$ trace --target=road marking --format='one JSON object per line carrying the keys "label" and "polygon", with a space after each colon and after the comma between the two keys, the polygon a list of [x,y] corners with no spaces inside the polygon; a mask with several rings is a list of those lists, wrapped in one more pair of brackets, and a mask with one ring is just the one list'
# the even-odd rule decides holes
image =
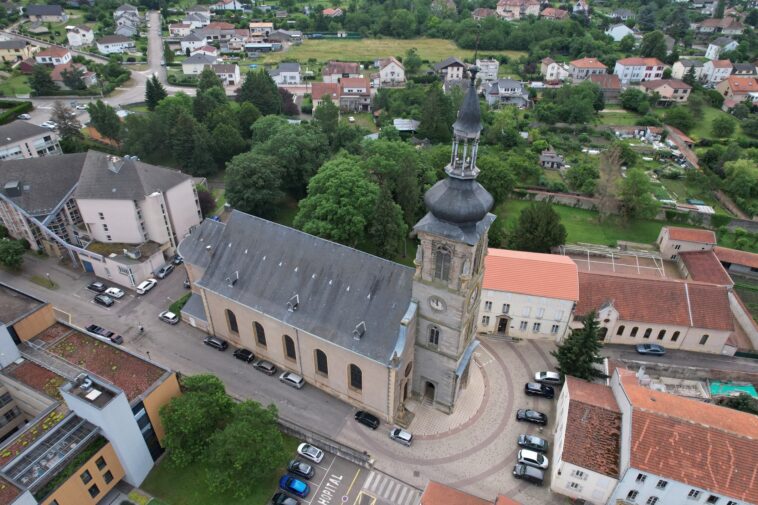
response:
{"label": "road marking", "polygon": [[359,475],[361,471],[359,468],[355,475],[353,480],[350,485],[346,493],[346,495],[350,495],[349,494]]}

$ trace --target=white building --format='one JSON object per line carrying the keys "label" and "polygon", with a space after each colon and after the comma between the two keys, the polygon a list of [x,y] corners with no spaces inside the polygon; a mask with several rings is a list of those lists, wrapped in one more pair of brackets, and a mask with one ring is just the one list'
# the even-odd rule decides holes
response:
{"label": "white building", "polygon": [[189,49],[190,52],[201,47],[205,46],[207,44],[205,36],[204,38],[194,33],[192,33],[181,40],[180,43],[181,51],[186,54]]}
{"label": "white building", "polygon": [[58,46],[51,46],[39,52],[35,56],[35,61],[40,64],[54,65],[54,66],[67,64],[72,60],[72,56],[69,50]]}
{"label": "white building", "polygon": [[703,66],[702,79],[706,82],[712,84],[716,84],[728,78],[732,74],[733,66],[730,60],[710,60],[705,62]]}
{"label": "white building", "polygon": [[466,65],[460,60],[454,57],[450,57],[434,65],[434,70],[445,82],[450,81],[457,81],[463,79],[466,74]]}
{"label": "white building", "polygon": [[85,25],[81,25],[77,26],[66,26],[67,35],[67,39],[70,46],[75,47],[87,46],[93,43],[94,39],[94,31],[89,27]]}
{"label": "white building", "polygon": [[10,123],[0,126],[0,160],[21,159],[62,154],[57,133],[46,128],[41,127],[22,120],[16,120]]}
{"label": "white building", "polygon": [[712,250],[717,243],[717,239],[715,233],[709,230],[667,226],[662,228],[656,241],[662,256],[665,259],[676,260],[679,252]]}
{"label": "white building", "polygon": [[498,76],[499,66],[499,61],[494,59],[476,59],[476,65],[480,70],[477,76],[480,79],[485,82],[491,82],[497,80]]}
{"label": "white building", "polygon": [[617,61],[614,70],[614,74],[617,75],[623,84],[627,84],[631,82],[638,82],[662,79],[665,65],[656,58],[650,58],[632,57],[622,59]]}
{"label": "white building", "polygon": [[182,71],[184,75],[199,75],[207,65],[214,65],[217,61],[218,58],[201,53],[196,53],[182,62]]}
{"label": "white building", "polygon": [[542,60],[541,59],[540,72],[546,82],[563,81],[569,77],[569,69],[567,65],[555,61],[551,58],[547,57]]}
{"label": "white building", "polygon": [[214,64],[210,66],[214,72],[222,82],[224,86],[234,86],[241,83],[240,70],[238,64]]}
{"label": "white building", "polygon": [[722,53],[736,50],[739,45],[735,40],[727,37],[719,37],[708,45],[705,55],[709,60],[718,60]]}
{"label": "white building", "polygon": [[634,31],[630,28],[624,24],[614,24],[609,27],[605,32],[605,34],[611,37],[616,42],[621,41],[625,36],[630,35],[634,35]]}
{"label": "white building", "polygon": [[200,26],[193,26],[191,23],[183,22],[181,23],[177,23],[169,24],[169,35],[172,37],[185,37],[189,35],[193,29]]}
{"label": "white building", "polygon": [[379,86],[396,86],[405,84],[405,70],[403,64],[393,57],[390,57],[379,60]]}
{"label": "white building", "polygon": [[283,62],[285,63],[280,63],[278,67],[269,71],[269,74],[275,83],[280,86],[283,85],[296,85],[301,83],[301,69],[299,63],[293,62]]}
{"label": "white building", "polygon": [[685,76],[689,73],[690,69],[693,69],[693,73],[696,80],[700,80],[703,73],[703,62],[694,60],[679,60],[672,65],[672,78],[683,80]]}
{"label": "white building", "polygon": [[595,58],[582,58],[569,62],[569,75],[572,81],[576,82],[588,79],[593,75],[598,75],[605,74],[607,70],[607,67]]}
{"label": "white building", "polygon": [[579,300],[579,284],[576,265],[570,258],[565,256],[524,252],[490,248],[486,257],[479,319],[477,328],[480,333],[484,333],[524,338],[541,338],[561,341],[568,333],[575,303]]}
{"label": "white building", "polygon": [[110,35],[98,39],[96,43],[98,51],[103,54],[120,54],[129,52],[135,49],[135,45],[134,41],[127,37],[119,35]]}

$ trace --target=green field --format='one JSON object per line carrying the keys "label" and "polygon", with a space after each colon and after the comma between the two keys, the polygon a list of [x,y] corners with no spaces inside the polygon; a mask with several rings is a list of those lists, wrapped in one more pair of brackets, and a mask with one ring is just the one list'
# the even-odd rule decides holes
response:
{"label": "green field", "polygon": [[[718,109],[711,107],[703,107],[703,119],[697,120],[695,126],[688,134],[695,141],[705,138],[714,138],[711,132],[711,124],[713,119],[720,116],[727,116],[732,117],[731,115]],[[740,124],[738,124],[731,138],[737,138],[743,136]]]}
{"label": "green field", "polygon": [[17,94],[26,95],[30,93],[31,89],[28,83],[28,79],[26,76],[18,74],[7,79],[0,80],[0,92],[4,96],[14,97]]}
{"label": "green field", "polygon": [[638,114],[620,109],[615,109],[609,110],[607,109],[600,112],[599,115],[600,123],[604,125],[621,126],[633,126],[641,118]]}
{"label": "green field", "polygon": [[[341,40],[307,40],[297,46],[292,46],[289,50],[265,55],[261,60],[262,63],[274,63],[290,60],[301,62],[306,62],[312,59],[319,62],[334,60],[359,61],[367,61],[390,56],[403,56],[409,48],[417,48],[420,57],[431,62],[438,62],[450,56],[461,58],[471,58],[475,51],[458,48],[453,41],[441,39],[403,39],[383,38],[381,39]],[[527,53],[516,51],[482,51],[480,56],[493,55],[506,55],[512,58],[519,57]]]}

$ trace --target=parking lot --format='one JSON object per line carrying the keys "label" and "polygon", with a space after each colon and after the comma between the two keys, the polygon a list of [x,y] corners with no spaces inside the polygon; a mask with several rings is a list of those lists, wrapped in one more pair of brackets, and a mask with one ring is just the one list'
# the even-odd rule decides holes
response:
{"label": "parking lot", "polygon": [[351,462],[329,453],[325,453],[324,459],[318,464],[297,455],[298,459],[306,462],[314,468],[315,474],[309,481],[300,477],[296,477],[309,485],[310,491],[306,498],[295,497],[302,504],[324,505],[349,504],[359,503],[358,498],[361,488],[358,480],[365,474],[366,470]]}

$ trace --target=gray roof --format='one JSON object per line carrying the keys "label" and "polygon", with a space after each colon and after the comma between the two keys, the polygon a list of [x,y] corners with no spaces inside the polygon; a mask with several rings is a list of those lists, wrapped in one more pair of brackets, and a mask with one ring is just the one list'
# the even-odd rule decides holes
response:
{"label": "gray roof", "polygon": [[115,34],[129,37],[136,35],[138,30],[135,26],[127,25],[123,25],[115,28]]}
{"label": "gray roof", "polygon": [[198,52],[183,61],[181,65],[188,64],[195,64],[212,65],[216,63],[217,59],[216,57],[208,55],[207,54]]}
{"label": "gray roof", "polygon": [[0,161],[0,187],[4,187],[8,182],[19,181],[22,187],[21,196],[15,197],[3,196],[33,216],[44,217],[57,207],[76,186],[88,153],[74,153],[61,155],[24,159]]}
{"label": "gray roof", "polygon": [[276,69],[272,69],[269,73],[272,77],[284,72],[288,72],[293,73],[291,72],[300,73],[300,67],[299,63],[293,62],[284,62],[279,64],[279,65]]}
{"label": "gray roof", "polygon": [[16,120],[4,125],[0,125],[0,147],[18,142],[19,141],[47,133],[47,134],[54,135],[50,130],[23,120]]}
{"label": "gray roof", "polygon": [[[221,222],[209,219],[206,219],[192,231],[190,236],[180,242],[178,249],[179,254],[184,258],[185,262],[195,265],[203,269],[207,268],[212,257],[210,253],[219,241],[221,235],[225,228],[225,224]],[[212,249],[205,249],[210,245]]]}
{"label": "gray roof", "polygon": [[121,35],[107,35],[96,40],[97,44],[102,44],[104,45],[118,43],[133,42],[131,38]]}
{"label": "gray roof", "polygon": [[60,16],[65,13],[63,8],[59,5],[30,5],[25,8],[25,13],[29,16]]}
{"label": "gray roof", "polygon": [[129,4],[123,4],[114,10],[115,13],[128,12],[138,12],[138,8]]}
{"label": "gray roof", "polygon": [[448,57],[448,58],[434,65],[434,71],[438,71],[444,68],[452,65],[465,66],[465,65],[462,61],[455,57]]}
{"label": "gray roof", "polygon": [[474,68],[471,73],[471,78],[469,85],[456,121],[453,123],[453,131],[456,136],[462,136],[470,138],[474,136],[478,136],[482,129],[481,113],[480,109],[479,100],[475,87],[476,69]]}
{"label": "gray roof", "polygon": [[187,36],[182,39],[182,41],[190,42],[205,41],[206,39],[193,32]]}
{"label": "gray roof", "polygon": [[756,67],[754,64],[748,63],[734,63],[733,66],[733,73],[740,72],[744,72],[748,71],[754,73],[756,73]]}
{"label": "gray roof", "polygon": [[723,48],[724,47],[734,42],[736,42],[732,39],[727,37],[718,37],[718,38],[714,40],[714,41],[710,43],[713,44]]}
{"label": "gray roof", "polygon": [[140,200],[157,191],[164,192],[187,180],[191,180],[191,177],[179,171],[159,166],[152,165],[131,159],[112,157],[104,153],[93,151],[89,151],[84,165],[82,169],[78,187],[75,196],[79,199],[117,199]]}
{"label": "gray roof", "polygon": [[210,66],[215,73],[231,74],[235,74],[237,70],[238,66],[235,64],[214,64]]}
{"label": "gray roof", "polygon": [[686,68],[694,67],[697,68],[703,67],[703,63],[702,61],[694,60],[688,60],[684,59],[679,62]]}
{"label": "gray roof", "polygon": [[10,40],[0,40],[0,49],[21,49],[28,45],[27,41],[15,39]]}
{"label": "gray roof", "polygon": [[[411,305],[411,289],[414,270],[369,254],[237,211],[232,211],[216,246],[204,275],[197,285],[346,349],[384,364],[389,364],[399,338],[402,320]],[[366,331],[360,339],[354,338],[353,332],[362,321]],[[297,294],[297,310],[288,311],[288,303]],[[186,241],[195,239],[195,232]]]}
{"label": "gray roof", "polygon": [[207,315],[205,314],[205,310],[202,298],[198,293],[192,293],[190,297],[181,309],[181,313],[186,314],[192,318],[207,322]]}

